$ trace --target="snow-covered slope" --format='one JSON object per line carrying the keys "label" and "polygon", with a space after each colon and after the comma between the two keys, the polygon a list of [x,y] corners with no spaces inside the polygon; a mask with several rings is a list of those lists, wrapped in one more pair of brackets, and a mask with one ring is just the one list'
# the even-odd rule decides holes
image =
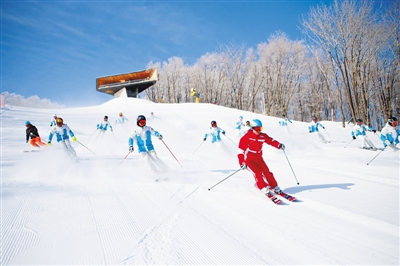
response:
{"label": "snow-covered slope", "polygon": [[[358,139],[345,148],[351,139],[351,127],[341,128],[339,123],[322,121],[327,130],[323,132],[332,143],[323,144],[307,131],[307,123],[292,121],[289,133],[278,126],[279,119],[209,104],[157,104],[144,100],[128,98],[111,100],[99,106],[69,109],[45,110],[12,107],[2,111],[1,140],[1,265],[112,264],[192,264],[345,265],[399,265],[399,155],[389,150],[383,151],[371,164],[366,165],[378,152],[359,149]],[[239,115],[246,120],[257,118],[263,121],[265,132],[286,145],[286,154],[268,145],[264,146],[264,157],[282,189],[297,197],[300,201],[277,206],[254,187],[254,179],[248,171],[240,171],[209,191],[207,190],[239,168],[236,152],[239,138],[233,129]],[[83,145],[72,143],[80,159],[78,164],[67,158],[56,141],[42,152],[22,152],[31,148],[25,141],[24,121],[28,120],[38,128],[42,138],[46,140],[50,129],[49,125],[53,112],[63,118]],[[136,151],[123,160],[128,153],[128,136],[139,114],[149,117],[152,111],[157,117],[147,123],[164,136],[164,143],[156,139],[152,139],[158,155],[171,169],[166,173],[151,173]],[[227,137],[223,137],[224,147],[201,142],[212,120],[216,120],[219,126],[227,131]],[[114,125],[113,133],[107,131],[104,137],[97,135],[96,125],[107,114],[113,124],[120,111],[130,120],[126,125]],[[367,133],[376,146],[382,146],[376,134]],[[298,185],[289,165],[299,181]]]}

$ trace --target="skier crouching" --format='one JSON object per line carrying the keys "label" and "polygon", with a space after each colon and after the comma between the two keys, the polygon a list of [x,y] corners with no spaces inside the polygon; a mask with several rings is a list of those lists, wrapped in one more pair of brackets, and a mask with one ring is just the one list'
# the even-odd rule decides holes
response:
{"label": "skier crouching", "polygon": [[[263,193],[267,195],[271,193],[270,188],[272,188],[276,194],[280,194],[281,190],[278,185],[275,179],[273,173],[269,169],[262,157],[262,147],[264,143],[265,143],[279,149],[284,150],[285,146],[277,141],[273,139],[266,134],[262,132],[262,122],[257,119],[253,119],[251,123],[252,130],[250,130],[240,139],[238,147],[238,155],[239,163],[242,169],[248,169],[254,176],[257,186]],[[262,178],[265,177],[266,181]]]}
{"label": "skier crouching", "polygon": [[54,134],[56,137],[57,142],[61,142],[64,150],[72,159],[77,160],[77,158],[76,153],[69,140],[69,138],[68,133],[74,142],[78,141],[77,140],[77,139],[72,131],[69,127],[68,125],[63,123],[63,119],[59,116],[56,121],[56,125],[52,130],[49,135],[48,142],[47,146],[51,146],[51,142]]}
{"label": "skier crouching", "polygon": [[162,135],[151,127],[146,125],[146,117],[140,114],[137,118],[137,127],[132,131],[128,141],[129,145],[129,151],[132,152],[134,151],[134,142],[136,142],[138,149],[139,154],[143,157],[145,161],[153,172],[156,172],[158,166],[164,172],[168,170],[167,165],[160,159],[158,157],[156,153],[151,139],[151,135],[155,136],[160,140],[162,140]]}

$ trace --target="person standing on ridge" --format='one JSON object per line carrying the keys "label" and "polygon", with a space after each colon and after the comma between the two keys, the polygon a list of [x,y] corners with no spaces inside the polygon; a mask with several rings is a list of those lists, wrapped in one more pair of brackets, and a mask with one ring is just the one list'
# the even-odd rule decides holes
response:
{"label": "person standing on ridge", "polygon": [[322,127],[324,130],[325,128],[318,120],[316,116],[314,116],[312,121],[309,127],[308,126],[309,132],[310,133],[316,133],[318,137],[318,139],[326,144],[328,142],[325,138],[323,134],[319,131],[319,127]]}
{"label": "person standing on ridge", "polygon": [[162,135],[157,131],[156,131],[151,127],[146,125],[146,117],[143,115],[139,115],[137,118],[137,127],[132,131],[128,140],[129,148],[129,152],[134,152],[134,143],[136,142],[138,149],[139,154],[140,154],[153,172],[157,172],[157,167],[164,171],[164,172],[168,170],[167,165],[158,157],[156,153],[151,139],[151,134],[161,140],[163,139]]}
{"label": "person standing on ridge", "polygon": [[354,126],[352,131],[351,133],[353,140],[355,140],[357,136],[361,141],[362,147],[360,148],[367,149],[377,150],[376,148],[369,138],[367,137],[366,132],[367,130],[376,133],[376,130],[375,130],[370,127],[363,124],[363,120],[361,119],[357,119],[356,121],[356,125]]}
{"label": "person standing on ridge", "polygon": [[395,151],[399,151],[400,149],[400,143],[399,139],[400,135],[400,130],[397,130],[396,127],[398,125],[398,121],[397,118],[392,116],[388,120],[387,124],[382,128],[380,138],[385,148],[388,146],[389,147]]}
{"label": "person standing on ridge", "polygon": [[217,126],[217,122],[215,121],[211,121],[211,126],[209,132],[210,133],[206,133],[203,139],[203,141],[206,141],[208,136],[210,135],[212,139],[211,140],[212,143],[220,142],[221,140],[220,134],[221,132],[224,136],[225,135],[226,131]]}
{"label": "person standing on ridge", "polygon": [[240,139],[238,147],[238,158],[241,169],[248,169],[254,176],[256,185],[261,192],[268,195],[271,195],[271,188],[275,193],[279,194],[282,192],[273,174],[269,169],[262,156],[262,147],[264,143],[272,146],[278,149],[285,150],[285,145],[270,137],[266,134],[262,132],[262,122],[255,118],[251,123],[252,130],[250,130]]}
{"label": "person standing on ridge", "polygon": [[[42,142],[38,132],[37,128],[28,121],[25,122],[26,130],[26,142],[27,144],[29,140],[30,145],[34,146],[32,147],[36,147],[40,148],[42,146],[46,146],[46,143]],[[29,139],[29,138],[31,138],[30,142]]]}
{"label": "person standing on ridge", "polygon": [[62,118],[58,117],[56,123],[57,121],[57,126],[53,127],[52,131],[50,133],[48,143],[47,145],[49,146],[53,145],[51,143],[54,134],[56,137],[57,142],[61,142],[63,149],[72,159],[77,160],[77,158],[76,153],[69,140],[69,138],[68,133],[74,142],[78,140],[77,139],[72,131],[67,124],[64,124]]}

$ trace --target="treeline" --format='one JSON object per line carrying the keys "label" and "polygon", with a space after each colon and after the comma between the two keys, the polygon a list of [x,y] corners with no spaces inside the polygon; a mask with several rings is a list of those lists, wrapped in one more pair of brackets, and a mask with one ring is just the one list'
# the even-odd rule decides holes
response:
{"label": "treeline", "polygon": [[398,0],[387,9],[374,7],[374,1],[354,0],[335,1],[329,6],[319,5],[310,9],[309,13],[302,18],[301,29],[304,35],[304,40],[291,40],[282,32],[278,32],[271,36],[267,42],[259,44],[255,49],[240,45],[223,45],[217,51],[205,54],[193,66],[186,65],[182,58],[172,57],[166,62],[149,62],[148,67],[157,67],[159,71],[159,80],[154,86],[146,90],[147,97],[154,102],[179,103],[191,102],[194,100],[190,93],[191,88],[196,88],[202,103],[209,103],[276,116],[286,114],[292,119],[309,122],[313,114],[322,120],[341,121],[343,125],[360,117],[364,122],[380,129],[391,115],[399,115],[400,99],[399,65],[400,61],[400,5]]}

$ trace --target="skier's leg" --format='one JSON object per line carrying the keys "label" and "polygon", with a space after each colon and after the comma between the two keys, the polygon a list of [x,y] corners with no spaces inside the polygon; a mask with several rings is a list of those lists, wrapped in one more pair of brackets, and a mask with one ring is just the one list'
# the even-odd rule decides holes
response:
{"label": "skier's leg", "polygon": [[66,147],[68,151],[69,156],[74,159],[76,159],[77,158],[76,153],[69,140],[67,140],[69,139],[65,140]]}
{"label": "skier's leg", "polygon": [[366,144],[366,140],[365,136],[359,136],[359,138],[361,142],[361,148],[367,148]]}
{"label": "skier's leg", "polygon": [[151,170],[154,172],[156,171],[156,166],[151,159],[148,153],[149,152],[142,152],[140,153],[146,163],[150,169]]}
{"label": "skier's leg", "polygon": [[317,131],[317,133],[319,140],[325,143],[327,143],[327,141],[324,136],[320,131]]}
{"label": "skier's leg", "polygon": [[366,142],[371,148],[376,149],[376,148],[372,142],[368,137],[365,137],[365,140]]}
{"label": "skier's leg", "polygon": [[271,188],[275,188],[277,186],[277,182],[275,178],[274,177],[273,173],[270,171],[268,167],[264,161],[263,159],[260,163],[260,167],[262,168],[263,175],[264,175],[267,181]]}
{"label": "skier's leg", "polygon": [[258,164],[257,162],[248,160],[250,161],[246,161],[246,163],[248,167],[247,169],[253,174],[257,186],[260,190],[268,186],[268,185],[263,178],[263,174],[262,169]]}
{"label": "skier's leg", "polygon": [[169,170],[167,165],[159,158],[154,150],[152,151],[148,152],[149,156],[155,165],[159,167],[163,172],[165,172]]}

